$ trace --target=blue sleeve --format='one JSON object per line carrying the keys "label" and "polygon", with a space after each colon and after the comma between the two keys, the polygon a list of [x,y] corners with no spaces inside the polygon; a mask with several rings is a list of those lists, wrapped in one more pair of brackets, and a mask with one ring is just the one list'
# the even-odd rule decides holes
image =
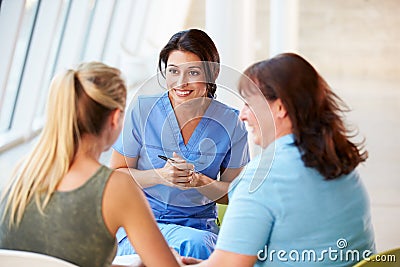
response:
{"label": "blue sleeve", "polygon": [[247,131],[243,122],[238,119],[237,124],[232,134],[231,139],[231,146],[222,163],[221,166],[225,168],[238,168],[242,167],[248,163],[250,159],[249,153],[248,140],[248,135]]}
{"label": "blue sleeve", "polygon": [[259,251],[264,249],[265,245],[268,243],[275,219],[273,208],[267,203],[274,199],[274,195],[271,190],[273,186],[265,182],[256,190],[250,190],[250,185],[253,178],[258,173],[247,165],[239,176],[232,182],[231,187],[233,190],[230,195],[228,208],[225,214],[222,226],[220,230],[216,246],[217,249],[240,254],[251,255],[256,255]]}
{"label": "blue sleeve", "polygon": [[127,111],[125,116],[123,128],[117,140],[112,147],[118,152],[122,155],[129,157],[138,157],[142,146],[142,129],[141,124],[142,126],[140,115],[141,114],[140,109],[140,98],[131,103]]}

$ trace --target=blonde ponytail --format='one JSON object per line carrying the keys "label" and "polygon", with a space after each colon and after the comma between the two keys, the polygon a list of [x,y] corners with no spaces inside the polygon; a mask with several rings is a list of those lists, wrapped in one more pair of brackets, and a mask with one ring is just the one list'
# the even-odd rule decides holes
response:
{"label": "blonde ponytail", "polygon": [[[3,198],[7,195],[9,196],[7,200],[3,217],[9,210],[10,214],[10,219],[9,224],[19,223],[22,217],[26,207],[30,200],[34,197],[39,210],[42,211],[48,202],[57,185],[67,172],[76,152],[75,140],[79,134],[77,127],[76,114],[75,79],[73,70],[70,70],[54,78],[51,84],[47,105],[47,122],[43,129],[38,142],[25,161],[15,173],[9,184],[3,194]],[[45,198],[40,199],[41,195]]]}
{"label": "blonde ponytail", "polygon": [[47,121],[36,145],[25,161],[17,170],[3,192],[2,200],[6,199],[3,221],[8,211],[9,215],[9,225],[18,224],[21,220],[28,203],[34,198],[37,206],[42,213],[60,182],[68,171],[78,150],[83,134],[99,135],[103,128],[111,111],[117,109],[124,110],[126,98],[126,83],[121,79],[119,70],[98,62],[92,62],[79,65],[76,71],[70,70],[54,78],[51,84],[47,105]]}

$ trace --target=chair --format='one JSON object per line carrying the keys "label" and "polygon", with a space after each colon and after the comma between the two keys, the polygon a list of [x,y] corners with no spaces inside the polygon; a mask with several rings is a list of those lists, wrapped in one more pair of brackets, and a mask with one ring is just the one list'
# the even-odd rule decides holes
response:
{"label": "chair", "polygon": [[42,254],[24,251],[10,250],[4,249],[0,249],[0,267],[18,266],[19,267],[76,267],[78,266],[68,262],[54,257]]}
{"label": "chair", "polygon": [[136,267],[143,266],[142,262],[139,255],[137,254],[133,254],[131,255],[116,256],[112,262],[112,266],[125,266]]}
{"label": "chair", "polygon": [[367,260],[363,260],[352,266],[355,267],[369,267],[373,266],[378,267],[399,267],[400,265],[400,248],[395,248],[397,249],[393,249],[378,253],[373,255]]}
{"label": "chair", "polygon": [[218,212],[217,223],[218,226],[221,226],[223,219],[225,213],[228,205],[222,204],[218,204],[217,202],[217,208]]}

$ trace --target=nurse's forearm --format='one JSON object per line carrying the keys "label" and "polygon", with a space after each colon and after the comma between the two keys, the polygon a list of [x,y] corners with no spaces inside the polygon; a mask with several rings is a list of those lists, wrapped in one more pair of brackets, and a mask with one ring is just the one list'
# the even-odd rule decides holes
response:
{"label": "nurse's forearm", "polygon": [[[230,182],[218,181],[211,178],[203,174],[199,173],[195,173],[193,179],[194,177],[194,183],[184,183],[187,185],[180,184],[184,187],[188,188],[189,187],[195,188],[202,194],[211,200],[221,204],[228,204],[228,199],[227,194]],[[160,171],[156,169],[144,170],[139,170],[132,168],[119,168],[116,170],[124,172],[132,176],[141,187],[145,188],[160,184],[170,186],[173,185],[161,177]]]}
{"label": "nurse's forearm", "polygon": [[132,176],[139,185],[143,188],[145,188],[153,186],[159,184],[164,184],[165,180],[161,178],[161,177],[157,170],[156,169],[144,170],[140,170],[132,168],[119,168],[115,170],[119,171],[124,172]]}
{"label": "nurse's forearm", "polygon": [[203,174],[197,173],[195,173],[195,179],[194,177],[195,183],[195,188],[202,194],[211,200],[221,204],[228,204],[228,199],[227,195],[230,182],[219,181],[212,179],[207,176]]}

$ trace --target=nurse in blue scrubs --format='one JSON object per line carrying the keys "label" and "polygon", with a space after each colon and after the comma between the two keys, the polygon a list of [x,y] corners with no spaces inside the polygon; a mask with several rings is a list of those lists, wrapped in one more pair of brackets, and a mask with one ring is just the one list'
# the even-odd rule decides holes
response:
{"label": "nurse in blue scrubs", "polygon": [[[170,246],[177,250],[180,255],[206,259],[214,249],[218,233],[216,203],[228,203],[227,195],[229,184],[249,161],[247,133],[243,123],[238,118],[239,112],[232,108],[215,100],[216,85],[215,81],[219,73],[219,54],[211,38],[202,30],[193,29],[179,32],[172,36],[160,53],[159,62],[159,69],[166,81],[167,91],[161,95],[149,96],[139,96],[129,109],[125,119],[123,131],[115,144],[110,166],[130,173],[144,190],[160,229]],[[118,246],[118,255],[133,254],[135,252],[124,232],[122,228],[117,234]],[[160,155],[170,159],[166,160],[159,157]]]}

